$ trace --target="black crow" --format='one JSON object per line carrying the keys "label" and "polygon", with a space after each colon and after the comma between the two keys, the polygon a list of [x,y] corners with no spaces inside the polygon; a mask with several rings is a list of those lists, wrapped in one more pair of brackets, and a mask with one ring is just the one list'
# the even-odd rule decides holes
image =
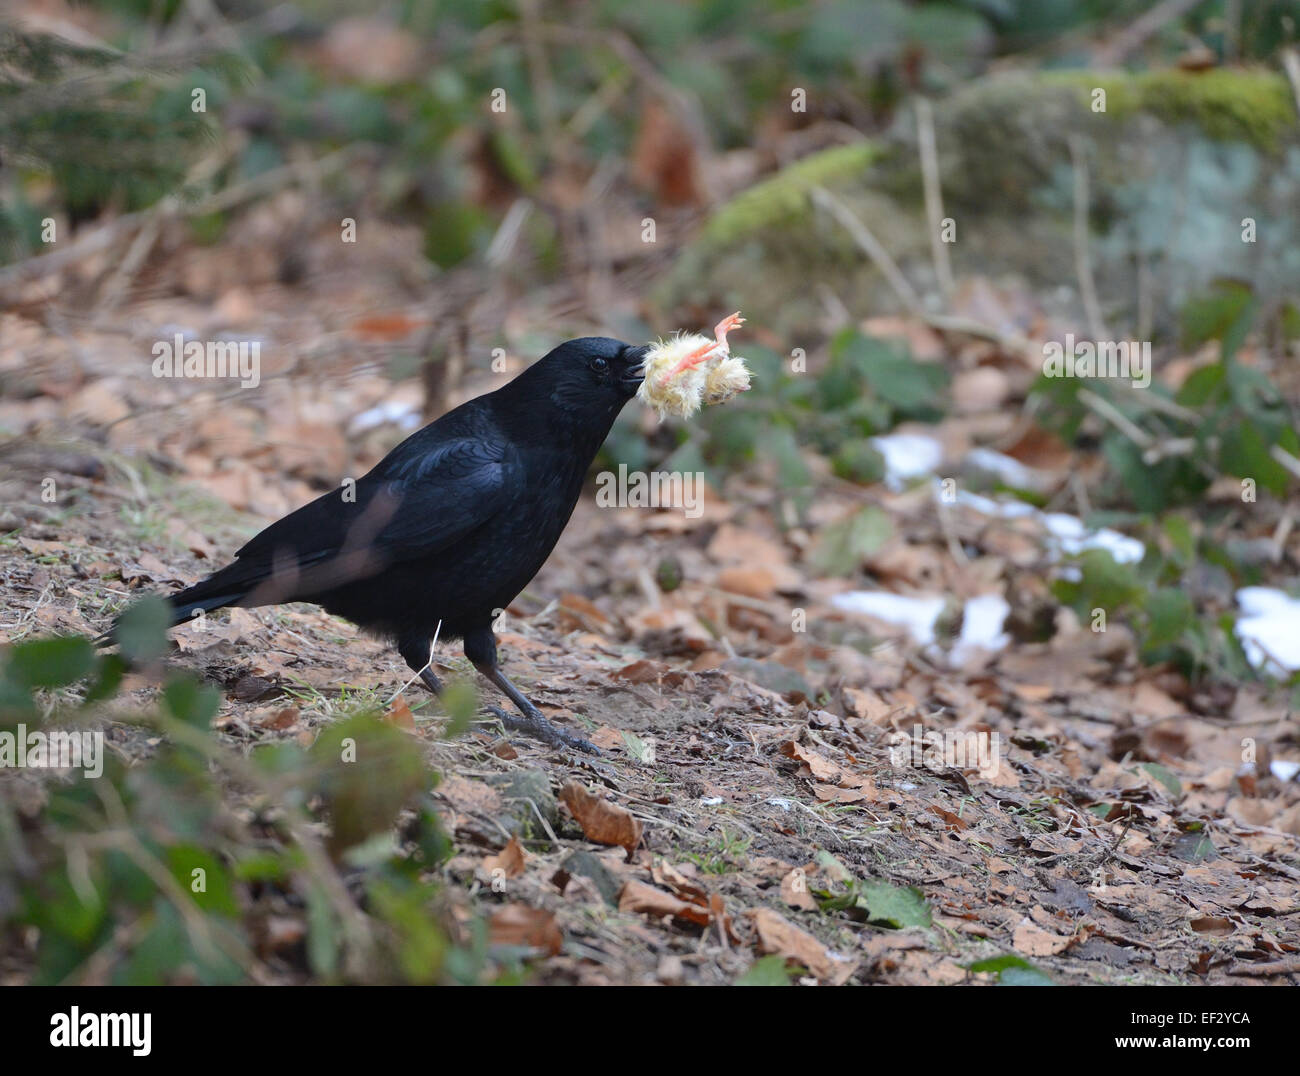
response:
{"label": "black crow", "polygon": [[550,743],[598,753],[589,741],[554,727],[498,667],[492,620],[515,598],[547,560],[577,503],[589,467],[620,411],[641,385],[646,348],[603,337],[586,337],[561,344],[505,386],[459,406],[403,441],[365,476],[320,497],[263,530],[237,552],[235,561],[194,585],[169,596],[176,625],[190,619],[196,611],[307,601],[394,641],[402,657],[435,694],[442,684],[428,667],[434,635],[463,638],[465,656],[521,711],[521,719],[496,711],[508,726]]}

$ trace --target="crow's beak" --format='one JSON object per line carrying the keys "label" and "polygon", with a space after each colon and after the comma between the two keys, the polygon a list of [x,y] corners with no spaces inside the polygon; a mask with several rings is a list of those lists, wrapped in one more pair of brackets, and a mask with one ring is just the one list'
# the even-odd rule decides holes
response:
{"label": "crow's beak", "polygon": [[635,393],[643,381],[645,374],[645,362],[650,350],[649,346],[629,348],[625,355],[631,364],[620,380],[624,388],[631,393]]}

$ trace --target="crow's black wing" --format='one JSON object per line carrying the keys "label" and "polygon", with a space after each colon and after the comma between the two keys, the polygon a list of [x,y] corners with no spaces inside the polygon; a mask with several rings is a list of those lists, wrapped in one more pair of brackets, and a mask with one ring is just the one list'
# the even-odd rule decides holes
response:
{"label": "crow's black wing", "polygon": [[171,598],[183,616],[196,607],[214,608],[234,602],[265,584],[272,587],[270,601],[294,600],[382,570],[388,564],[434,555],[491,521],[510,499],[511,479],[518,472],[510,445],[483,437],[446,440],[411,438],[356,484],[353,491],[347,485],[320,497],[264,529],[239,550],[233,563]]}

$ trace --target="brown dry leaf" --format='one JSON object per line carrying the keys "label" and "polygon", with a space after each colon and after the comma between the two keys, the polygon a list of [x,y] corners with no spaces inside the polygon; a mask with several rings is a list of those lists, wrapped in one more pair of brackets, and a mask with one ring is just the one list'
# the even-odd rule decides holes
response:
{"label": "brown dry leaf", "polygon": [[870,799],[862,790],[817,783],[812,787],[815,797],[822,802],[846,804],[851,804],[866,801]]}
{"label": "brown dry leaf", "polygon": [[630,879],[624,883],[618,898],[619,911],[641,913],[656,917],[671,917],[683,919],[702,926],[708,926],[712,917],[709,909],[681,899],[667,892],[641,882]]}
{"label": "brown dry leaf", "polygon": [[1189,926],[1197,933],[1215,936],[1228,936],[1235,932],[1236,926],[1232,920],[1217,916],[1200,916],[1189,921]]}
{"label": "brown dry leaf", "polygon": [[886,725],[896,708],[884,700],[875,692],[869,689],[859,689],[845,686],[840,693],[846,712],[854,718],[878,725]]}
{"label": "brown dry leaf", "polygon": [[1071,945],[1075,938],[1062,936],[1046,931],[1025,918],[1013,932],[1012,945],[1015,950],[1027,956],[1041,956],[1054,955],[1063,951]]}
{"label": "brown dry leaf", "polygon": [[54,554],[60,554],[68,550],[68,546],[63,542],[42,540],[20,536],[18,540],[21,547],[27,551],[39,556]]}
{"label": "brown dry leaf", "polygon": [[613,673],[613,678],[635,684],[650,683],[658,682],[665,674],[671,671],[671,667],[665,663],[646,659],[641,659],[623,667]]}
{"label": "brown dry leaf", "polygon": [[959,831],[968,828],[969,823],[956,814],[938,805],[931,805],[928,810],[938,816],[945,822],[948,829],[952,831]]}
{"label": "brown dry leaf", "polygon": [[652,96],[644,104],[636,137],[632,150],[632,173],[638,184],[650,190],[660,203],[673,206],[702,205],[705,200],[701,179],[697,147],[690,132],[677,117]]}
{"label": "brown dry leaf", "polygon": [[483,860],[482,867],[489,877],[493,876],[496,871],[502,871],[505,878],[514,878],[524,873],[526,856],[523,849],[515,836],[511,836],[510,840],[499,853],[487,857]]}
{"label": "brown dry leaf", "polygon": [[537,949],[551,956],[558,954],[563,947],[563,936],[552,912],[519,903],[512,903],[501,908],[492,915],[489,926],[490,942],[495,945],[525,946]]}
{"label": "brown dry leaf", "polygon": [[685,609],[666,607],[646,609],[627,619],[628,626],[639,638],[649,635],[670,636],[674,641],[679,640],[687,649],[700,652],[710,649],[713,643],[713,637],[695,614]]}
{"label": "brown dry leaf", "polygon": [[558,610],[576,626],[598,633],[608,632],[612,625],[607,615],[588,599],[573,593],[565,593],[559,599]]}
{"label": "brown dry leaf", "polygon": [[267,711],[255,721],[260,728],[281,731],[292,728],[299,721],[299,711],[297,707],[288,707]]}
{"label": "brown dry leaf", "polygon": [[816,751],[803,747],[794,741],[788,741],[781,745],[780,752],[787,757],[793,758],[804,763],[811,776],[823,782],[839,784],[847,775],[844,769]]}
{"label": "brown dry leaf", "polygon": [[463,813],[472,812],[494,815],[499,814],[502,808],[501,796],[498,790],[481,781],[472,780],[456,775],[445,777],[436,790],[437,795],[445,799],[458,811]]}
{"label": "brown dry leaf", "polygon": [[753,922],[757,931],[760,953],[780,955],[800,963],[819,979],[837,985],[846,982],[856,969],[857,961],[850,957],[830,951],[815,937],[795,926],[770,908],[756,908],[746,913]]}
{"label": "brown dry leaf", "polygon": [[403,698],[398,697],[381,718],[386,722],[408,731],[414,731],[416,726],[414,716],[408,705]]}
{"label": "brown dry leaf", "polygon": [[806,871],[802,868],[797,868],[787,873],[781,880],[780,891],[782,900],[789,906],[809,911],[817,911],[819,906],[809,891]]}
{"label": "brown dry leaf", "polygon": [[670,887],[679,897],[697,904],[708,904],[708,891],[694,879],[696,869],[694,864],[683,864],[679,867],[664,860],[660,860],[656,863],[651,872],[656,882]]}
{"label": "brown dry leaf", "polygon": [[643,829],[641,822],[632,816],[626,809],[593,794],[576,782],[569,781],[560,790],[560,798],[579,823],[588,839],[596,842],[625,848],[630,856],[641,840]]}
{"label": "brown dry leaf", "polygon": [[603,750],[613,750],[624,746],[624,735],[622,731],[608,726],[602,726],[591,734],[589,738],[593,744]]}

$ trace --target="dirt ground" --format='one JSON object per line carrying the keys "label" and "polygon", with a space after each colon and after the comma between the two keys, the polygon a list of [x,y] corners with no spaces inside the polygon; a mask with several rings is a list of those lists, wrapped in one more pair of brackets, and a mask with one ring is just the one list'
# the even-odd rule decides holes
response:
{"label": "dirt ground", "polygon": [[[1298,756],[1295,716],[1261,685],[1190,684],[1168,669],[1140,665],[1123,624],[1100,634],[1059,620],[1053,640],[957,657],[947,637],[925,648],[831,602],[856,584],[816,570],[820,536],[844,516],[872,504],[891,520],[894,535],[867,565],[888,586],[973,597],[996,585],[1026,617],[1049,604],[1050,544],[1032,522],[990,519],[960,506],[937,512],[932,490],[827,483],[805,527],[780,528],[781,500],[761,470],[709,495],[697,520],[675,509],[603,509],[585,497],[554,556],[498,627],[504,669],[553,720],[587,733],[605,752],[599,760],[567,756],[484,723],[455,741],[441,737],[442,716],[392,649],[310,606],[213,614],[208,632],[177,631],[173,661],[223,687],[216,734],[244,748],[284,738],[305,742],[357,700],[406,700],[389,712],[421,740],[444,779],[436,794],[457,849],[444,874],[499,938],[521,938],[547,954],[533,963],[536,982],[732,983],[764,953],[793,958],[821,983],[936,984],[995,981],[968,964],[1014,954],[1057,983],[1300,983],[1300,788],[1269,773],[1268,758]],[[403,434],[394,424],[356,422],[377,406],[402,415],[421,399],[412,381],[394,385],[380,370],[395,333],[362,317],[383,307],[384,288],[341,296],[318,282],[310,303],[285,289],[224,286],[214,306],[159,295],[53,334],[22,314],[0,315],[0,420],[26,435],[6,448],[0,484],[0,560],[5,638],[57,631],[99,632],[129,596],[190,582],[226,561],[245,536],[349,474],[360,474]],[[252,332],[271,343],[258,392],[154,380],[142,343],[171,325],[211,336]],[[996,741],[1000,764],[982,772],[898,746],[918,726]],[[472,676],[455,643],[438,646],[446,677]],[[1002,420],[974,413],[945,429],[954,438]],[[149,746],[110,733],[110,743],[129,758]],[[494,387],[486,372],[462,385],[462,398]],[[157,686],[135,679],[127,701],[149,699]],[[53,504],[40,498],[48,477],[60,490]],[[1247,740],[1258,761],[1241,764]]]}

